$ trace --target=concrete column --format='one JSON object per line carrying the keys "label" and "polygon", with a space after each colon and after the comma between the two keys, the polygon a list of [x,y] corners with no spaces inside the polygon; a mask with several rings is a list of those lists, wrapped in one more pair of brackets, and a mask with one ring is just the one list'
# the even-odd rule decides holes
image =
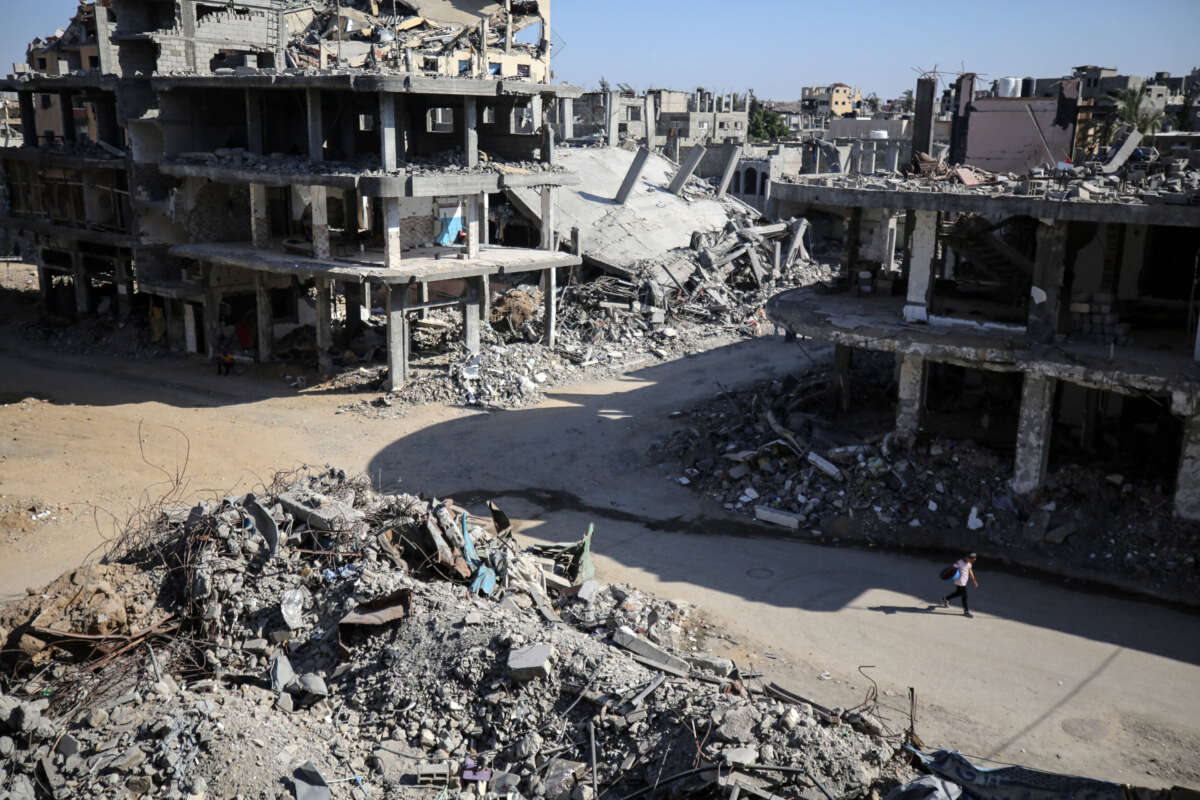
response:
{"label": "concrete column", "polygon": [[889,173],[895,174],[899,172],[899,165],[900,143],[895,140],[890,140],[887,147],[886,164],[886,168]]}
{"label": "concrete column", "polygon": [[383,231],[385,258],[384,267],[391,269],[400,269],[401,259],[400,212],[400,197],[383,197],[382,201],[383,205]]}
{"label": "concrete column", "polygon": [[900,365],[899,373],[896,430],[903,434],[915,437],[919,431],[926,393],[926,378],[925,359],[917,354],[897,354]]}
{"label": "concrete column", "polygon": [[207,357],[211,360],[217,357],[220,335],[220,293],[213,284],[212,275],[212,265],[205,263],[202,267],[202,272],[204,288],[203,303],[203,312],[204,332]]}
{"label": "concrete column", "polygon": [[558,102],[560,111],[560,131],[562,140],[569,140],[574,138],[573,126],[574,118],[572,98],[559,98]]}
{"label": "concrete column", "polygon": [[916,92],[914,96],[915,108],[913,127],[913,139],[912,146],[914,155],[919,152],[932,155],[934,119],[936,112],[935,102],[936,78],[920,78],[917,82]]}
{"label": "concrete column", "polygon": [[118,314],[124,315],[129,313],[131,309],[132,293],[132,285],[129,262],[119,256],[114,262],[114,281]]}
{"label": "concrete column", "polygon": [[486,274],[480,277],[480,282],[481,294],[479,306],[480,319],[482,324],[487,325],[490,320],[490,303],[491,299],[490,280],[490,276]]}
{"label": "concrete column", "polygon": [[725,161],[719,185],[717,191],[717,197],[723,197],[727,192],[732,178],[737,169],[740,157],[740,146],[736,143],[730,143],[725,146],[726,150]]}
{"label": "concrete column", "polygon": [[643,110],[643,117],[646,134],[646,147],[650,149],[654,149],[654,139],[656,131],[655,127],[656,119],[656,106],[654,96],[648,91],[644,97]]}
{"label": "concrete column", "polygon": [[894,268],[894,252],[897,228],[896,216],[889,210],[884,209],[879,212],[883,217],[877,221],[873,234],[873,247],[879,259],[882,269],[890,271]]}
{"label": "concrete column", "polygon": [[475,259],[479,257],[480,244],[479,239],[479,221],[477,196],[471,195],[463,198],[463,206],[466,217],[466,255],[468,259]]}
{"label": "concrete column", "polygon": [[876,168],[876,144],[874,140],[864,140],[860,146],[861,156],[859,172],[869,175],[874,173]]}
{"label": "concrete column", "polygon": [[544,303],[544,344],[550,348],[554,348],[556,342],[557,294],[556,271],[553,267],[544,271],[543,283]]}
{"label": "concrete column", "polygon": [[327,259],[331,256],[328,220],[327,197],[327,188],[323,186],[310,186],[310,201],[312,228],[313,250],[313,257],[320,259]]}
{"label": "concrete column", "polygon": [[262,154],[263,148],[262,90],[248,89],[245,92],[245,102],[247,125],[247,149],[250,153]]}
{"label": "concrete column", "polygon": [[540,248],[546,250],[554,250],[555,216],[555,203],[556,197],[555,186],[543,186],[541,190],[541,233]]}
{"label": "concrete column", "polygon": [[480,307],[482,302],[482,290],[480,278],[469,278],[463,304],[464,336],[464,345],[469,353],[476,355],[480,352],[482,312]]}
{"label": "concrete column", "polygon": [[784,262],[784,268],[789,268],[798,257],[809,261],[811,257],[804,244],[804,237],[811,224],[806,218],[802,217],[792,225],[792,237],[789,242],[788,250]]}
{"label": "concrete column", "polygon": [[782,242],[778,239],[773,242],[773,270],[777,277],[780,275],[782,267]]}
{"label": "concrete column", "polygon": [[489,210],[490,198],[487,192],[480,193],[480,214],[479,241],[481,245],[485,245],[489,243],[490,236],[489,231]]}
{"label": "concrete column", "polygon": [[863,210],[860,206],[846,210],[844,217],[844,240],[841,255],[841,269],[843,273],[850,277],[852,283],[857,283],[857,275],[855,274],[860,256],[861,242],[862,238],[861,234]]}
{"label": "concrete column", "polygon": [[362,318],[361,313],[364,300],[365,283],[357,282],[343,282],[342,286],[345,300],[346,312],[346,330],[352,336],[356,335],[362,326]]}
{"label": "concrete column", "polygon": [[466,96],[463,100],[464,111],[463,116],[464,123],[463,128],[463,156],[467,167],[472,168],[477,166],[479,162],[477,119],[477,99],[472,96]]}
{"label": "concrete column", "polygon": [[398,168],[397,157],[396,116],[395,111],[395,95],[388,92],[380,92],[379,97],[379,110],[381,150],[381,165],[384,171],[394,171]]}
{"label": "concrete column", "polygon": [[932,270],[932,265],[936,252],[937,211],[913,211],[913,221],[911,252],[911,263],[909,268],[907,302],[903,312],[905,320],[909,322],[926,322],[933,295],[934,280]]}
{"label": "concrete column", "polygon": [[256,317],[258,360],[261,363],[269,362],[273,356],[274,337],[273,332],[273,315],[269,289],[264,272],[257,271],[254,277],[256,304]]}
{"label": "concrete column", "polygon": [[972,73],[965,73],[958,78],[955,84],[954,99],[954,106],[952,112],[949,159],[950,164],[961,164],[965,161],[970,113],[970,106],[974,98],[974,87],[976,75]]}
{"label": "concrete column", "polygon": [[648,149],[640,146],[634,157],[614,200],[619,205],[624,205],[641,175],[647,162],[650,153]]}
{"label": "concrete column", "polygon": [[82,253],[73,252],[73,281],[76,304],[76,310],[79,315],[89,314],[92,310],[92,293],[91,280],[87,270],[83,263]]}
{"label": "concrete column", "polygon": [[330,278],[318,277],[315,279],[316,291],[316,344],[319,373],[326,374],[332,372],[332,359],[329,351],[332,346],[332,284]]}
{"label": "concrete column", "polygon": [[1062,290],[1064,278],[1066,245],[1069,223],[1065,221],[1041,221],[1037,227],[1034,271],[1028,317],[1028,333],[1033,342],[1050,343],[1058,332]]}
{"label": "concrete column", "polygon": [[251,241],[253,246],[259,248],[265,248],[269,246],[270,232],[269,216],[267,204],[267,187],[263,184],[249,183],[251,216]]}
{"label": "concrete column", "polygon": [[321,93],[319,89],[310,87],[305,90],[306,95],[308,146],[308,155],[310,160],[317,161],[323,160],[323,147],[324,139],[321,104]]}
{"label": "concrete column", "polygon": [[397,391],[403,387],[408,378],[408,366],[410,343],[407,316],[409,285],[388,285],[388,364],[389,368],[388,391]]}
{"label": "concrete column", "polygon": [[1053,403],[1057,380],[1027,371],[1024,375],[1016,447],[1014,474],[1011,485],[1016,494],[1024,494],[1034,491],[1042,485],[1045,477],[1050,449],[1053,417]]}
{"label": "concrete column", "polygon": [[511,53],[513,40],[513,31],[511,5],[512,0],[505,0],[506,19],[505,36],[505,53]]}
{"label": "concrete column", "polygon": [[[1176,482],[1174,500],[1174,514],[1181,518],[1191,520],[1200,520],[1200,413],[1196,413],[1189,397],[1186,402],[1172,402],[1172,411],[1184,417],[1184,426],[1179,465]],[[1179,400],[1183,401],[1186,396],[1180,396]]]}
{"label": "concrete column", "polygon": [[704,146],[696,145],[690,151],[686,159],[681,165],[679,170],[668,189],[673,194],[679,195],[687,182],[695,171],[707,150]]}
{"label": "concrete column", "polygon": [[607,103],[606,114],[607,118],[606,139],[606,144],[610,147],[616,147],[619,143],[619,131],[618,127],[620,106],[619,99],[619,92],[610,91],[607,96]]}

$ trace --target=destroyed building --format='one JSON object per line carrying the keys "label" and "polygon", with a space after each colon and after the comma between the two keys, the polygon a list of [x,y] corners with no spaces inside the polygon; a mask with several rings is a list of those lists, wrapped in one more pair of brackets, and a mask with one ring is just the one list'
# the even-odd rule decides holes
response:
{"label": "destroyed building", "polygon": [[[1004,442],[1015,451],[1012,487],[1019,495],[1037,492],[1055,460],[1071,451],[1098,456],[1120,454],[1140,465],[1138,478],[1174,486],[1174,512],[1187,519],[1200,519],[1200,351],[1196,323],[1196,266],[1200,243],[1200,174],[1183,158],[1161,158],[1139,146],[1141,135],[1128,128],[1100,160],[1071,165],[1077,83],[1067,81],[1052,99],[999,98],[956,103],[947,165],[929,157],[919,145],[904,174],[805,175],[771,182],[771,214],[780,218],[807,216],[818,229],[837,229],[842,239],[841,278],[824,286],[786,291],[772,299],[767,314],[793,333],[835,344],[835,368],[844,380],[856,349],[894,353],[898,369],[897,430],[907,437],[931,433]],[[916,119],[918,136],[931,125],[928,87],[918,86],[918,110],[925,94],[925,119]],[[955,84],[958,98],[974,97],[972,74]],[[842,403],[853,403],[851,390],[842,383]]]}
{"label": "destroyed building", "polygon": [[[680,147],[747,142],[749,122],[749,94],[716,94],[702,87],[690,93],[663,89],[651,89],[640,93],[622,84],[618,89],[584,93],[576,105],[572,120],[560,119],[560,124],[575,137],[592,137],[614,147],[626,138],[645,145],[678,161]],[[647,138],[647,129],[653,129],[653,138]]]}
{"label": "destroyed building", "polygon": [[[101,307],[145,311],[162,339],[177,350],[270,360],[277,338],[304,324],[314,327],[316,357],[323,372],[377,304],[387,318],[385,341],[391,386],[401,385],[408,370],[408,315],[439,306],[462,305],[466,346],[478,349],[480,321],[486,318],[491,276],[541,272],[552,299],[556,268],[578,264],[579,257],[558,251],[553,229],[554,191],[575,178],[552,165],[552,130],[541,123],[545,106],[580,90],[549,83],[549,3],[485,3],[474,17],[447,3],[395,3],[402,15],[379,16],[379,2],[360,3],[367,11],[313,5],[311,21],[280,0],[256,0],[239,4],[115,0],[101,7],[84,4],[68,30],[85,39],[94,30],[96,64],[58,60],[52,72],[34,49],[29,64],[2,83],[20,96],[24,144],[1,153],[10,205],[4,220],[38,270],[43,303],[50,312],[88,314]],[[504,247],[489,243],[488,196],[517,186],[539,193],[544,226],[539,247]],[[61,133],[39,134],[34,107],[56,97]],[[516,47],[511,37],[533,17],[541,21],[540,45]],[[345,46],[368,36],[370,55],[358,65]],[[471,67],[445,67],[472,47]],[[334,307],[344,322],[334,339]],[[545,335],[553,338],[553,308]]]}

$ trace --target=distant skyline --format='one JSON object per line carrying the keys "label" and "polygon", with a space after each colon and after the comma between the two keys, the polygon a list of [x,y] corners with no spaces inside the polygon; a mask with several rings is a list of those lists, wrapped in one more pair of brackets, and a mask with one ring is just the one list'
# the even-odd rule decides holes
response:
{"label": "distant skyline", "polygon": [[[947,2],[943,0],[846,0],[841,3],[801,3],[794,0],[744,0],[740,4],[713,0],[608,0],[604,5],[558,0],[552,14],[555,80],[595,88],[602,76],[612,84],[689,90],[701,86],[720,92],[753,90],[761,99],[798,100],[801,86],[843,82],[888,99],[914,87],[920,70],[944,72],[942,87],[963,70],[979,73],[983,87],[998,77],[1050,77],[1068,74],[1075,65],[1092,64],[1115,67],[1124,74],[1150,75],[1159,70],[1182,76],[1200,65],[1200,0],[1144,0],[1136,4],[1106,0],[1072,3],[1049,0],[1010,0],[1006,4]],[[23,61],[27,42],[65,25],[76,8],[77,0],[7,0],[5,4],[22,12],[8,15],[0,40],[3,74],[10,72],[10,62]]]}

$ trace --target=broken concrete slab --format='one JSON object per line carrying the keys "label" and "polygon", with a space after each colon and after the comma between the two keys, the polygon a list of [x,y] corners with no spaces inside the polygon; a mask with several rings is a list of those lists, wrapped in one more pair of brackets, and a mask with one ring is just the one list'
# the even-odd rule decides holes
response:
{"label": "broken concrete slab", "polygon": [[667,671],[674,671],[688,674],[690,669],[688,663],[672,655],[662,648],[639,636],[626,626],[622,626],[612,633],[612,642],[634,653],[654,665],[660,665]]}
{"label": "broken concrete slab", "polygon": [[538,643],[513,650],[509,653],[507,664],[509,676],[515,680],[524,681],[548,677],[550,669],[550,663],[553,657],[553,646],[548,643]]}

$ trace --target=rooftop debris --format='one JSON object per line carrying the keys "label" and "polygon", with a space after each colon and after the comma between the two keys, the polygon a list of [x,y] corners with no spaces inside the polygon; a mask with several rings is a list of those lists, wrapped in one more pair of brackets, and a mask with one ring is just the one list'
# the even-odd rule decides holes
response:
{"label": "rooftop debris", "polygon": [[[855,709],[823,709],[751,677],[755,674],[701,652],[705,626],[690,606],[587,578],[592,533],[577,545],[550,549],[551,559],[518,548],[502,510],[491,508],[501,532],[448,501],[375,492],[366,481],[327,469],[284,476],[259,497],[281,534],[274,556],[247,507],[249,495],[150,513],[115,544],[104,564],[74,571],[0,615],[6,664],[0,697],[0,784],[12,797],[97,796],[124,793],[172,797],[270,796],[327,797],[347,782],[365,797],[393,796],[415,783],[461,792],[476,784],[490,796],[590,800],[598,790],[624,797],[672,784],[672,795],[720,796],[730,781],[790,796],[856,798],[912,777],[897,759],[905,720],[888,721],[872,697]],[[314,512],[332,506],[354,510],[332,525],[284,510],[289,496]],[[66,637],[90,643],[95,630],[110,630],[115,650],[73,646]],[[474,579],[486,569],[496,576],[492,592],[478,591]]]}

